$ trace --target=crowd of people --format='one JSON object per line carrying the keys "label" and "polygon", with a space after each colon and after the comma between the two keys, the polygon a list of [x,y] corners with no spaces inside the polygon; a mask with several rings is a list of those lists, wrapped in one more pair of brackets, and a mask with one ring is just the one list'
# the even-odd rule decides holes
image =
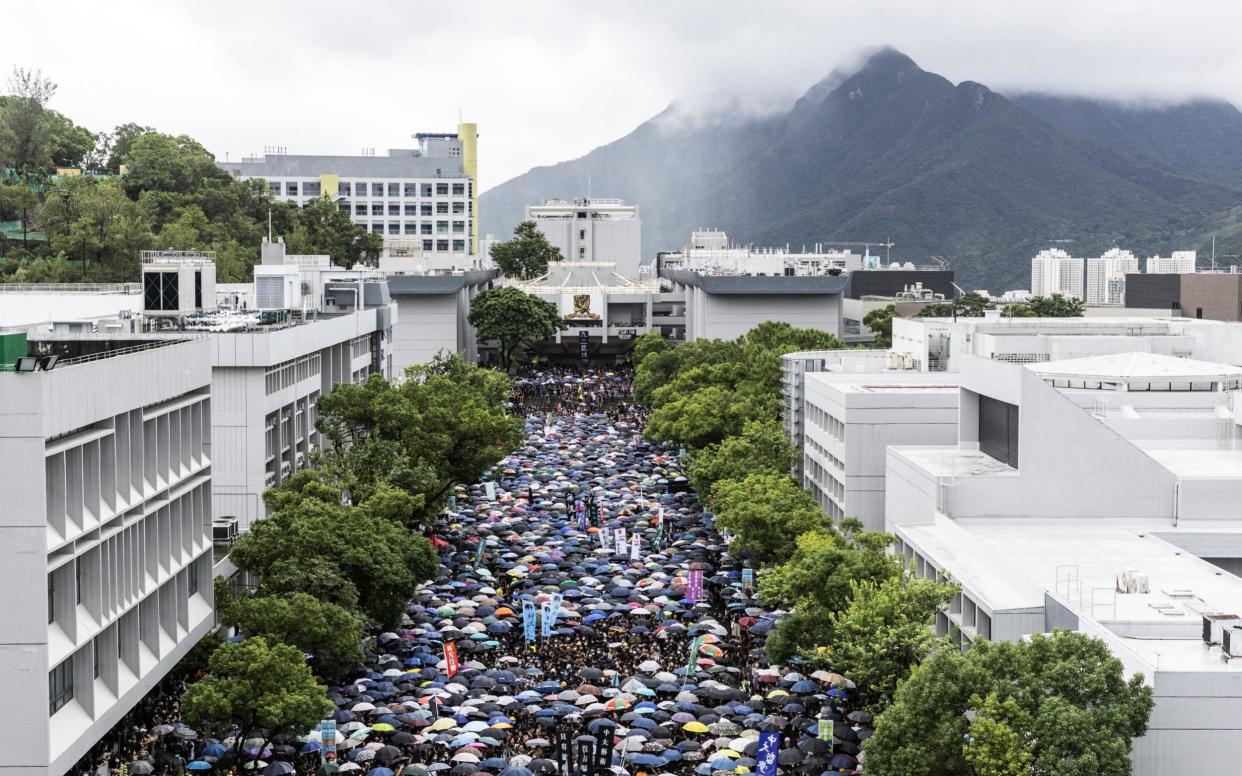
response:
{"label": "crowd of people", "polygon": [[[642,438],[643,415],[630,394],[631,374],[621,370],[548,369],[516,378],[513,410],[526,416],[526,444],[498,464],[484,481],[462,489],[433,528],[442,556],[438,578],[421,586],[397,630],[379,633],[356,677],[329,690],[336,732],[313,731],[300,739],[276,739],[235,762],[222,744],[189,737],[174,721],[175,704],[156,705],[158,715],[137,709],[128,723],[136,735],[111,742],[104,754],[112,772],[146,761],[158,774],[197,770],[329,776],[339,771],[369,776],[537,776],[568,773],[570,761],[591,752],[618,776],[717,776],[765,772],[760,734],[779,733],[779,754],[772,765],[782,776],[857,773],[861,742],[870,735],[870,715],[851,706],[851,682],[825,669],[805,673],[768,664],[762,642],[777,618],[758,601],[746,560],[735,556],[695,494],[671,485],[684,480],[677,454]],[[566,735],[583,743],[571,747],[557,745]]]}

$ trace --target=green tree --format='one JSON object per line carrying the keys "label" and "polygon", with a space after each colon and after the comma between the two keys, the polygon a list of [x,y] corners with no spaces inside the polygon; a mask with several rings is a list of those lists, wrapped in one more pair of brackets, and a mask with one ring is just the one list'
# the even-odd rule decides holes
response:
{"label": "green tree", "polygon": [[[499,345],[497,353],[502,368],[507,369],[511,367],[514,350],[522,343],[549,339],[566,326],[555,305],[511,286],[486,289],[471,301],[468,321],[475,329],[479,342],[496,341]],[[493,248],[493,256],[498,247]]]}
{"label": "green tree", "polygon": [[[971,772],[963,744],[972,732],[969,716],[1002,719],[1030,751],[1033,764],[1031,773],[1076,776],[1129,776],[1131,739],[1144,734],[1153,705],[1152,691],[1137,674],[1126,681],[1123,666],[1102,641],[1076,632],[1055,632],[1049,635],[1037,634],[1020,642],[976,641],[966,654],[954,649],[937,650],[919,666],[897,690],[892,704],[877,720],[875,735],[865,743],[868,772],[888,776],[952,776]],[[987,699],[994,696],[1003,713],[990,711]]]}
{"label": "green tree", "polygon": [[874,333],[874,343],[877,347],[886,348],[891,346],[892,340],[892,319],[899,316],[895,305],[890,304],[882,308],[873,309],[866,314],[862,322]]}
{"label": "green tree", "polygon": [[47,110],[47,118],[50,124],[49,135],[49,151],[52,165],[58,167],[81,168],[96,145],[97,136],[83,127],[77,125],[67,117],[54,110]]}
{"label": "green tree", "polygon": [[933,318],[953,317],[955,315],[959,317],[984,317],[984,311],[996,308],[988,299],[975,292],[971,292],[953,300],[928,305],[917,313],[916,317]]}
{"label": "green tree", "polygon": [[535,222],[527,220],[515,226],[514,237],[507,241],[493,245],[490,252],[491,259],[505,276],[520,279],[530,279],[546,274],[550,262],[563,260],[559,249],[551,245],[543,234],[539,231]]}
{"label": "green tree", "polygon": [[126,192],[135,200],[144,190],[156,190],[179,194],[191,194],[202,188],[207,181],[212,180],[223,182],[228,180],[228,175],[216,165],[214,156],[195,140],[185,135],[173,136],[155,132],[148,132],[134,137],[121,161],[127,167],[127,174],[123,177]]}
{"label": "green tree", "polygon": [[363,660],[362,641],[366,624],[360,616],[337,604],[324,602],[305,592],[295,592],[284,596],[261,595],[243,598],[221,612],[221,619],[236,626],[240,632],[248,637],[261,636],[273,643],[292,644],[308,655],[317,673],[325,678],[335,680],[344,677]]}
{"label": "green tree", "polygon": [[879,583],[855,581],[849,603],[844,610],[831,616],[829,626],[831,636],[827,644],[804,657],[820,657],[828,664],[841,667],[849,678],[856,682],[860,701],[876,710],[883,708],[912,669],[929,654],[935,642],[932,626],[936,611],[951,600],[958,590],[955,585],[898,575]]}
{"label": "green tree", "polygon": [[334,709],[327,697],[325,687],[317,684],[299,649],[292,645],[270,642],[261,637],[251,637],[239,643],[225,643],[213,652],[209,660],[210,674],[188,686],[182,699],[181,710],[183,719],[198,731],[224,739],[235,726],[238,730],[233,747],[234,758],[240,763],[245,740],[260,737],[267,741],[279,735],[295,737],[306,733]]}
{"label": "green tree", "polygon": [[[261,588],[264,594],[276,596],[305,593],[325,603],[335,604],[348,610],[357,610],[359,602],[359,594],[354,584],[343,576],[338,566],[330,560],[322,557],[310,557],[301,559],[278,559],[270,566],[262,580]],[[221,611],[227,607],[220,606]]]}
{"label": "green tree", "polygon": [[785,561],[794,553],[798,536],[813,530],[831,530],[830,520],[812,497],[787,474],[751,474],[740,480],[720,480],[715,484],[712,495],[718,526],[736,536],[735,551],[748,552],[759,565]]}
{"label": "green tree", "polygon": [[0,220],[20,220],[22,231],[22,248],[29,249],[29,234],[37,217],[39,202],[38,196],[26,183],[19,182],[15,183],[0,183]]}
{"label": "green tree", "polygon": [[117,126],[112,133],[107,134],[104,147],[99,149],[104,160],[104,171],[119,175],[121,166],[125,163],[135,139],[143,135],[155,132],[154,128],[130,122]]}
{"label": "green tree", "polygon": [[[972,697],[972,706],[976,709],[974,718],[969,721],[969,732],[963,750],[963,756],[970,769],[970,773],[980,776],[1030,776],[1033,758],[1030,749],[1008,720],[1015,720],[1024,717],[1018,704],[1011,697],[1002,703],[994,692],[984,700]],[[1030,729],[1027,720],[1019,729]]]}
{"label": "green tree", "polygon": [[229,555],[241,569],[263,577],[282,561],[299,564],[315,559],[332,564],[358,591],[359,605],[363,613],[390,627],[399,621],[405,602],[412,597],[419,582],[434,578],[439,562],[427,538],[408,531],[401,525],[373,515],[362,507],[341,506],[338,493],[335,503],[310,497],[271,514],[238,539]]}
{"label": "green tree", "polygon": [[334,263],[347,267],[360,263],[376,267],[383,248],[383,239],[353,221],[348,213],[341,210],[339,205],[327,196],[322,196],[294,213],[293,229],[288,241],[290,252],[298,254],[325,254],[331,256]]}
{"label": "green tree", "polygon": [[753,473],[787,474],[791,471],[795,458],[795,451],[781,422],[774,419],[745,421],[740,434],[702,448],[691,455],[688,466],[691,483],[698,493],[710,493],[715,482],[725,479],[740,480]]}
{"label": "green tree", "polygon": [[57,180],[47,188],[45,201],[36,219],[39,226],[55,250],[84,266],[88,263],[108,263],[116,280],[132,279],[138,275],[138,251],[151,247],[153,240],[149,227],[140,208],[126,196],[119,181],[115,179],[98,180],[88,176],[74,176]]}
{"label": "green tree", "polygon": [[1082,300],[1071,297],[1066,297],[1059,293],[1055,293],[1048,297],[1040,296],[1033,297],[1025,303],[1007,305],[1004,310],[1004,314],[1013,317],[1083,317],[1085,306]]}
{"label": "green tree", "polygon": [[56,124],[46,106],[56,91],[57,85],[43,75],[41,71],[14,67],[9,83],[9,94],[0,107],[0,168],[7,166],[12,168],[28,182],[32,173],[46,174],[52,162],[52,137]]}

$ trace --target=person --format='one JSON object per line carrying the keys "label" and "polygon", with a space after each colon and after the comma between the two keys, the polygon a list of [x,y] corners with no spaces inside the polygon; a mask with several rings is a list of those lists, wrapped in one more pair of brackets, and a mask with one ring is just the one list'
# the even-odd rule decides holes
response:
{"label": "person", "polygon": [[316,771],[316,776],[332,776],[339,771],[339,767],[336,762],[336,756],[334,752],[327,752],[324,757],[324,761]]}

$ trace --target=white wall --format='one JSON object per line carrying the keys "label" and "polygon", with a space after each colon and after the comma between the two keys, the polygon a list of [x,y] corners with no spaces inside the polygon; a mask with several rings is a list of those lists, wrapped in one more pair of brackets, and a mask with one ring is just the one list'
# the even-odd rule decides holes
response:
{"label": "white wall", "polygon": [[811,295],[759,294],[708,294],[697,288],[691,288],[688,297],[688,315],[694,318],[693,326],[688,322],[686,339],[703,338],[735,339],[764,321],[784,321],[795,327],[817,329],[840,337],[841,313],[841,296],[834,294]]}
{"label": "white wall", "polygon": [[403,374],[407,367],[428,362],[440,351],[458,353],[465,324],[465,313],[460,311],[458,294],[439,295],[405,295],[396,297],[398,308],[398,321],[394,326],[393,349],[393,367],[395,375]]}

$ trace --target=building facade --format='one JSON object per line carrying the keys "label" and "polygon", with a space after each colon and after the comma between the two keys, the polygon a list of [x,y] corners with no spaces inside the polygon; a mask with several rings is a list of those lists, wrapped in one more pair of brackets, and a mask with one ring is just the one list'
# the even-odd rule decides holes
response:
{"label": "building facade", "polygon": [[0,774],[60,774],[68,770],[156,684],[214,624],[212,574],[212,411],[210,346],[207,340],[49,336],[28,342],[28,353],[60,358],[50,371],[0,372],[0,493],[0,560],[8,601],[0,647],[0,680],[13,701],[8,726],[14,745],[0,750]]}
{"label": "building facade", "polygon": [[1196,262],[1197,256],[1195,251],[1173,251],[1169,257],[1156,256],[1150,257],[1146,260],[1146,273],[1151,274],[1187,274],[1196,272]]}
{"label": "building facade", "polygon": [[615,265],[614,271],[626,278],[638,278],[641,259],[641,222],[638,206],[625,204],[624,200],[590,198],[574,200],[549,199],[538,205],[531,205],[526,207],[526,218],[534,223],[551,244],[559,249],[564,260],[573,262],[608,263]]}
{"label": "building facade", "polygon": [[1111,249],[1099,257],[1086,259],[1086,290],[1085,303],[1095,305],[1120,305],[1125,303],[1126,277],[1128,273],[1137,273],[1139,269],[1139,261],[1131,252],[1119,249]]}
{"label": "building facade", "polygon": [[1031,259],[1031,295],[1036,296],[1049,296],[1057,294],[1078,299],[1084,299],[1083,279],[1084,269],[1084,260],[1070,256],[1066,251],[1059,249],[1045,249]]}
{"label": "building facade", "polygon": [[360,226],[384,237],[388,249],[433,260],[446,266],[469,267],[477,250],[477,209],[478,181],[476,124],[462,123],[456,133],[417,133],[418,149],[389,149],[386,156],[366,155],[350,156],[271,154],[218,164],[234,178],[264,178],[276,198],[301,205],[327,195]]}

